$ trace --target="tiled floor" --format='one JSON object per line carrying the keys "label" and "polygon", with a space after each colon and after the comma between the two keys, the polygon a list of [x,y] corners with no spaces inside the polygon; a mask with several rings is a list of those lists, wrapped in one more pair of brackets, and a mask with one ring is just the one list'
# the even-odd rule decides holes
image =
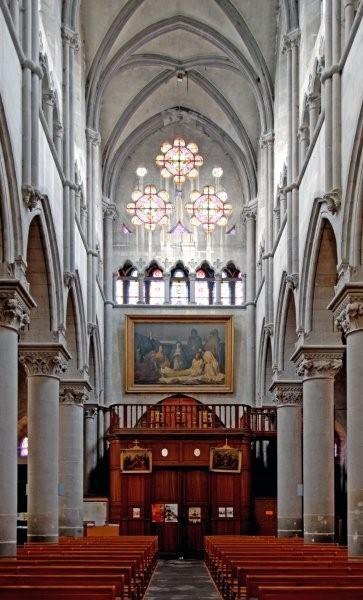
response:
{"label": "tiled floor", "polygon": [[222,600],[211,579],[203,561],[195,560],[160,560],[151,581],[144,600]]}

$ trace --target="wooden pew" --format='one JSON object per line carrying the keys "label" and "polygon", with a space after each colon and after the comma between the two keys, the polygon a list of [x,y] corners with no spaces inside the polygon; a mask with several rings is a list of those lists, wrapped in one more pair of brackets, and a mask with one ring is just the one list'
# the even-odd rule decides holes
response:
{"label": "wooden pew", "polygon": [[363,575],[315,575],[302,575],[272,575],[256,576],[248,575],[246,578],[246,596],[247,600],[254,600],[259,598],[260,592],[260,588],[267,587],[292,587],[290,586],[299,587],[336,587],[363,586]]}
{"label": "wooden pew", "polygon": [[266,587],[260,588],[259,600],[362,600],[363,596],[363,586],[348,586],[339,588],[330,586],[328,587],[294,587]]}
{"label": "wooden pew", "polygon": [[88,600],[115,600],[116,598],[114,587],[106,587],[102,586],[90,587],[73,586],[69,587],[65,586],[0,586],[0,597],[3,600],[76,600],[80,598],[84,598]]}

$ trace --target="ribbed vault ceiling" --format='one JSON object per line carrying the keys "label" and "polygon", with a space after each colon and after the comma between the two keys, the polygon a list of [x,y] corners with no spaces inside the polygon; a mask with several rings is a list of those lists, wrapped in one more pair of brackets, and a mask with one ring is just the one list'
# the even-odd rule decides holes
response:
{"label": "ribbed vault ceiling", "polygon": [[[96,0],[68,2],[66,19],[80,27],[84,40],[87,77],[86,103],[87,125],[102,134],[103,192],[111,198],[126,160],[151,135],[169,125],[171,121],[187,121],[221,146],[232,159],[242,186],[245,200],[256,195],[256,169],[259,135],[273,129],[273,82],[275,66],[277,27],[281,21],[285,30],[293,27],[294,13],[294,0],[274,0],[110,0],[103,2]],[[182,84],[177,84],[176,75],[178,71],[187,72]]]}

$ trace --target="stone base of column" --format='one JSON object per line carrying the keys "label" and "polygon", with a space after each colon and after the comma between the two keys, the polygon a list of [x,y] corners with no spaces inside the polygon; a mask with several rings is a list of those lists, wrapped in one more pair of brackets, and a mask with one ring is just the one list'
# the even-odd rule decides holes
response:
{"label": "stone base of column", "polygon": [[363,556],[363,490],[352,490],[348,488],[348,548],[349,556]]}
{"label": "stone base of column", "polygon": [[12,542],[0,542],[0,557],[12,557],[16,556],[16,541]]}
{"label": "stone base of column", "polygon": [[37,534],[31,534],[27,536],[27,542],[30,543],[58,543],[59,539],[58,535],[54,535],[50,534],[49,535],[45,534],[35,535]]}
{"label": "stone base of column", "polygon": [[334,515],[308,515],[304,514],[304,541],[307,543],[333,543],[334,541],[335,532]]}
{"label": "stone base of column", "polygon": [[278,534],[277,532],[278,537],[302,537],[303,533],[302,523],[302,519],[296,519],[289,517],[279,517],[278,520]]}
{"label": "stone base of column", "polygon": [[83,537],[83,527],[68,527],[62,526],[60,527],[59,528],[59,533],[60,537],[68,536],[77,537]]}

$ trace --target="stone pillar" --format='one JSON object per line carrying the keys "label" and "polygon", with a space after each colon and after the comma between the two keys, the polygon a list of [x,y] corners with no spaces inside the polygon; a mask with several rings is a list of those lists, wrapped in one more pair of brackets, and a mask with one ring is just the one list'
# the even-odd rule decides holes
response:
{"label": "stone pillar", "polygon": [[144,283],[145,281],[144,274],[139,274],[138,277],[138,299],[137,304],[144,304]]}
{"label": "stone pillar", "polygon": [[19,347],[20,361],[26,371],[28,378],[28,431],[29,445],[28,468],[28,542],[58,542],[58,519],[59,515],[58,492],[59,452],[59,377],[66,369],[66,365],[70,356],[64,347],[60,344],[47,344],[25,343]]}
{"label": "stone pillar", "polygon": [[190,273],[189,277],[190,287],[190,292],[189,303],[192,304],[196,304],[195,286],[196,284],[196,274],[194,273]]}
{"label": "stone pillar", "polygon": [[309,129],[308,125],[304,124],[299,128],[300,151],[300,169],[302,168],[306,155],[309,144]]}
{"label": "stone pillar", "polygon": [[348,555],[353,556],[363,556],[363,471],[362,467],[363,447],[363,414],[362,405],[363,371],[362,357],[363,351],[363,283],[345,285],[338,293],[329,307],[333,310],[337,325],[345,333],[347,352],[346,358],[347,382],[347,482],[348,510]]}
{"label": "stone pillar", "polygon": [[9,7],[13,23],[14,29],[17,35],[19,36],[19,14],[20,16],[19,9],[19,0],[10,0],[10,2]]}
{"label": "stone pillar", "polygon": [[48,90],[43,94],[44,110],[44,114],[48,127],[50,134],[53,139],[53,120],[55,101],[55,94],[53,90]]}
{"label": "stone pillar", "polygon": [[164,273],[164,304],[170,304],[170,274],[168,273]]}
{"label": "stone pillar", "polygon": [[29,308],[34,304],[18,280],[2,280],[0,288],[0,373],[1,391],[0,414],[0,556],[16,556],[17,494],[17,444],[18,398],[18,330],[29,322]]}
{"label": "stone pillar", "polygon": [[309,542],[334,542],[334,385],[334,378],[337,372],[342,367],[343,346],[302,346],[297,349],[292,358],[297,366],[297,374],[303,377],[303,470],[304,492],[304,541]]}
{"label": "stone pillar", "polygon": [[103,214],[104,218],[103,223],[104,228],[103,232],[104,242],[103,254],[104,264],[104,275],[103,282],[105,299],[104,308],[104,396],[106,404],[109,403],[112,393],[112,372],[113,350],[113,279],[112,260],[113,238],[113,222],[116,215],[116,206],[105,201],[103,203]]}
{"label": "stone pillar", "polygon": [[216,275],[215,273],[215,304],[220,305],[222,304],[221,293],[222,276],[221,273],[217,273]]}
{"label": "stone pillar", "polygon": [[60,487],[59,510],[59,531],[61,536],[83,536],[83,530],[83,405],[88,397],[90,386],[86,381],[78,380],[63,380],[60,385],[60,426],[59,449],[59,479]]}
{"label": "stone pillar", "polygon": [[255,304],[256,292],[256,226],[257,204],[245,206],[243,210],[243,219],[245,223],[246,231],[246,263],[247,267],[246,280],[246,296],[247,326],[247,335],[249,342],[249,350],[247,357],[246,402],[254,406],[256,398],[256,391],[255,387],[256,381],[256,308]]}
{"label": "stone pillar", "polygon": [[345,38],[345,44],[347,43],[353,23],[355,16],[355,0],[344,0],[344,10],[345,30],[344,34]]}
{"label": "stone pillar", "polygon": [[303,395],[302,382],[285,380],[274,382],[270,389],[276,396],[277,406],[277,486],[278,537],[289,537],[302,536],[302,403]]}
{"label": "stone pillar", "polygon": [[319,115],[320,107],[320,95],[312,93],[308,95],[307,99],[309,118],[309,131],[310,141],[312,138],[315,130]]}
{"label": "stone pillar", "polygon": [[84,491],[85,495],[91,495],[95,492],[94,481],[94,476],[97,465],[97,418],[98,406],[94,405],[85,405],[84,410]]}

